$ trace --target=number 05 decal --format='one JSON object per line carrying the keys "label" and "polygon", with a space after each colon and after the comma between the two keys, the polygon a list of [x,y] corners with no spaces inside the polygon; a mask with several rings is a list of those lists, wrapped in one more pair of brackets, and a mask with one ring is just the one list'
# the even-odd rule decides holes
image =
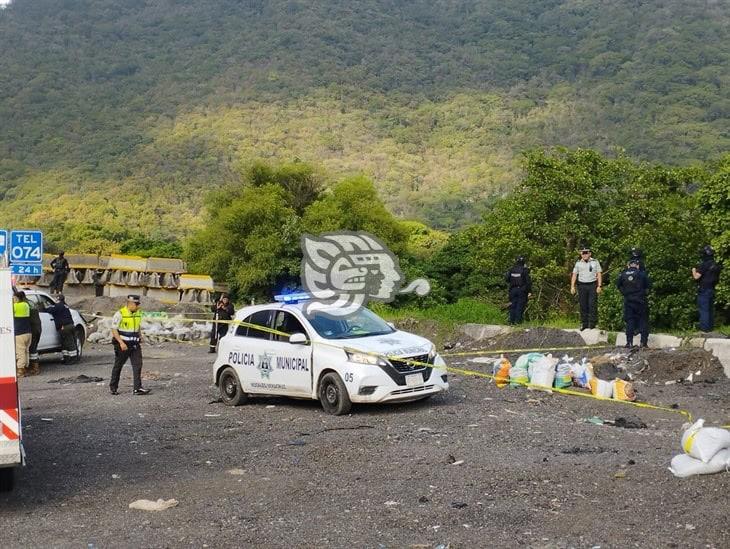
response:
{"label": "number 05 decal", "polygon": [[354,374],[350,372],[346,372],[344,375],[344,381],[347,382],[353,382],[354,380]]}

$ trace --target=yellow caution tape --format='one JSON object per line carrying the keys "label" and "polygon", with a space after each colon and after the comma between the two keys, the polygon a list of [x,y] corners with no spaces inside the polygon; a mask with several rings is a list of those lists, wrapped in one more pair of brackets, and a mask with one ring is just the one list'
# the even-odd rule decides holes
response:
{"label": "yellow caution tape", "polygon": [[[507,381],[526,387],[539,389],[544,391],[549,390],[556,393],[617,403],[629,405],[641,408],[651,409],[680,414],[687,417],[690,422],[692,418],[691,412],[685,410],[654,405],[647,402],[618,400],[569,389],[542,386],[518,380],[510,379]],[[471,370],[451,367],[447,367],[447,371],[473,376],[503,381],[506,378]]]}
{"label": "yellow caution tape", "polygon": [[477,350],[455,353],[439,353],[443,357],[449,357],[466,356],[484,354],[510,354],[534,352],[549,351],[566,351],[573,350],[596,349],[600,349],[608,347],[612,347],[614,346],[607,343],[604,345],[587,345],[579,346],[557,347],[526,348],[520,349]]}
{"label": "yellow caution tape", "polygon": [[698,430],[696,430],[690,434],[685,441],[683,445],[683,449],[686,454],[690,454],[694,441],[696,434],[697,436]]}

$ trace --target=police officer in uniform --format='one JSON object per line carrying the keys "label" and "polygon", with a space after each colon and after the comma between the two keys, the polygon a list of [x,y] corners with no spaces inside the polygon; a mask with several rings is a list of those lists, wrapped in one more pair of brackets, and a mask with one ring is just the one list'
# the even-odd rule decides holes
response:
{"label": "police officer in uniform", "polygon": [[29,349],[29,362],[30,366],[27,373],[30,375],[36,375],[40,373],[38,346],[42,332],[42,323],[39,310],[37,305],[29,301],[28,301],[30,308],[31,341]]}
{"label": "police officer in uniform", "polygon": [[214,320],[213,327],[211,332],[209,348],[209,353],[215,353],[216,351],[217,344],[221,337],[225,336],[228,332],[229,324],[225,323],[215,322],[220,320],[225,321],[231,321],[235,313],[233,305],[231,304],[227,294],[222,294],[217,303],[212,307],[214,315]]}
{"label": "police officer in uniform", "polygon": [[626,325],[626,348],[632,348],[634,335],[639,332],[641,347],[646,348],[648,344],[649,327],[648,322],[648,315],[649,311],[647,293],[651,286],[651,282],[646,272],[640,269],[640,262],[638,258],[632,255],[625,270],[619,274],[616,284],[624,299],[624,318]]}
{"label": "police officer in uniform", "polygon": [[53,277],[50,286],[51,293],[62,293],[65,281],[70,271],[69,263],[65,256],[65,252],[61,251],[58,256],[52,260],[51,265],[53,272]]}
{"label": "police officer in uniform", "polygon": [[13,293],[13,312],[15,343],[16,367],[18,377],[24,377],[29,363],[29,350],[32,337],[30,318],[30,307],[23,291]]}
{"label": "police officer in uniform", "polygon": [[591,252],[590,248],[584,247],[581,251],[581,259],[575,263],[572,274],[571,281],[571,292],[574,296],[577,292],[580,306],[581,322],[581,330],[595,328],[597,323],[597,305],[598,295],[602,290],[602,268],[599,262],[595,259],[591,257]]}
{"label": "police officer in uniform", "polygon": [[132,365],[134,390],[134,395],[147,395],[151,391],[143,388],[141,382],[142,361],[141,342],[142,344],[140,299],[139,295],[128,295],[127,304],[114,314],[112,321],[112,332],[115,357],[109,388],[112,395],[118,395],[118,386],[122,368],[128,359]]}
{"label": "police officer in uniform", "polygon": [[705,245],[701,252],[701,263],[692,269],[692,275],[698,284],[698,290],[697,301],[699,313],[699,327],[702,332],[711,332],[714,326],[714,306],[715,288],[719,280],[721,268],[714,260],[714,251],[711,246]]}
{"label": "police officer in uniform", "polygon": [[521,323],[523,318],[528,299],[531,295],[532,288],[529,268],[526,267],[524,257],[521,256],[516,259],[514,266],[506,273],[505,280],[509,286],[509,298],[510,302],[509,311],[509,324],[512,325]]}
{"label": "police officer in uniform", "polygon": [[68,362],[78,360],[78,350],[76,344],[76,340],[74,322],[70,310],[65,302],[65,298],[61,293],[57,297],[57,303],[46,309],[46,312],[52,315],[56,328],[59,332],[62,346],[62,354],[64,362]]}

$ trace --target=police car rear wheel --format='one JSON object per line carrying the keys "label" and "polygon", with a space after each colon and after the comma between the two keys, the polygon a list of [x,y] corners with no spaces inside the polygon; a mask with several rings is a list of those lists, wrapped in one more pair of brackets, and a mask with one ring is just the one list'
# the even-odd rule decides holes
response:
{"label": "police car rear wheel", "polygon": [[243,404],[246,400],[246,395],[243,391],[237,375],[233,368],[227,367],[221,374],[219,380],[219,388],[221,398],[224,404],[231,406],[237,406]]}
{"label": "police car rear wheel", "polygon": [[351,408],[351,402],[346,388],[340,376],[334,372],[330,372],[323,377],[320,383],[319,394],[319,399],[325,412],[335,415],[342,415],[348,413]]}

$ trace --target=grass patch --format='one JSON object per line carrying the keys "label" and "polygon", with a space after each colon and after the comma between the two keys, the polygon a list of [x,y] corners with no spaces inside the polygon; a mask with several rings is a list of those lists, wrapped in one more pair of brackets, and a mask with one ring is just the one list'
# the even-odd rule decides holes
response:
{"label": "grass patch", "polygon": [[419,320],[429,320],[452,327],[459,324],[473,323],[488,324],[506,324],[506,314],[493,304],[469,298],[463,298],[454,303],[431,306],[426,308],[408,307],[393,307],[389,305],[377,304],[372,305],[373,311],[387,320],[396,321],[411,318]]}

